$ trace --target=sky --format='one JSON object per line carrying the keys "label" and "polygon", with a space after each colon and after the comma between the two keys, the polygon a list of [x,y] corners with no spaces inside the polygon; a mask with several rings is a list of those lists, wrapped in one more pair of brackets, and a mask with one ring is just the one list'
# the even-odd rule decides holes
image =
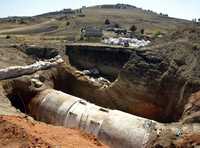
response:
{"label": "sky", "polygon": [[130,4],[140,8],[153,10],[154,11],[159,13],[161,12],[167,14],[172,17],[181,18],[191,20],[194,18],[200,18],[200,0],[0,0],[0,17],[17,16],[31,16],[48,12],[60,10],[66,8],[73,8],[73,9],[82,7],[83,6],[88,6],[104,4],[114,4],[119,3]]}

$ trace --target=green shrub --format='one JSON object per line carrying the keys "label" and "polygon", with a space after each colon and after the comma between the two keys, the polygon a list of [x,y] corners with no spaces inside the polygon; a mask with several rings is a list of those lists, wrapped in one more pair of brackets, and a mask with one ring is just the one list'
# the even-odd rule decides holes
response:
{"label": "green shrub", "polygon": [[160,30],[156,30],[158,31],[155,31],[154,35],[152,36],[157,37],[160,35],[161,35],[161,31]]}

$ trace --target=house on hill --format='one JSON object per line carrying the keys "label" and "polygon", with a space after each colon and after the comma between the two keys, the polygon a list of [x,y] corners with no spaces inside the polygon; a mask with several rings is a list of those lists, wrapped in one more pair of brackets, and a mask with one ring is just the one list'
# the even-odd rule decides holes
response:
{"label": "house on hill", "polygon": [[88,26],[81,29],[81,37],[87,37],[85,38],[94,37],[98,38],[103,36],[103,30],[100,28],[93,26]]}

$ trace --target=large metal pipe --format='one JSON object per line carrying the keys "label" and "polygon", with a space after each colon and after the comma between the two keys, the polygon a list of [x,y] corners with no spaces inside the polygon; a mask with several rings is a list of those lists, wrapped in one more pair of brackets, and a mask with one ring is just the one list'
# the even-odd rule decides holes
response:
{"label": "large metal pipe", "polygon": [[147,147],[148,143],[156,130],[163,127],[163,125],[157,122],[139,117],[126,113],[116,110],[111,110],[89,103],[82,99],[66,94],[62,92],[51,89],[46,89],[48,90],[41,91],[37,96],[33,98],[29,105],[30,112],[36,119],[42,121],[56,125],[59,125],[71,128],[78,128],[96,136],[100,140],[105,143],[114,148],[136,148]]}

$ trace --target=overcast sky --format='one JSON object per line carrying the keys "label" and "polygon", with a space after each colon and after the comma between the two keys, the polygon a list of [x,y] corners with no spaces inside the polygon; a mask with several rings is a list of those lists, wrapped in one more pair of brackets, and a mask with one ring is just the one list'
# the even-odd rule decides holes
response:
{"label": "overcast sky", "polygon": [[153,10],[154,11],[160,13],[160,12],[165,13],[172,17],[182,18],[192,20],[190,19],[196,18],[200,18],[200,0],[0,0],[0,17],[15,16],[32,16],[34,15],[52,11],[64,9],[62,8],[79,8],[83,6],[87,6],[103,4],[109,4],[124,3],[134,5],[141,8]]}

